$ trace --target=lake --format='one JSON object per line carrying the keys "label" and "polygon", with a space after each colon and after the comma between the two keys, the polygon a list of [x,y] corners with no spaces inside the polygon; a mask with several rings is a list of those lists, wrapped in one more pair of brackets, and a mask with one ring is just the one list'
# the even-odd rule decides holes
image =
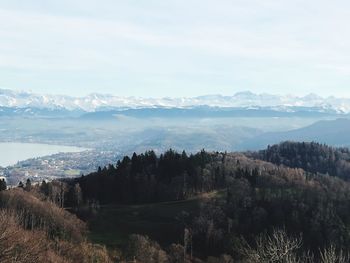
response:
{"label": "lake", "polygon": [[0,166],[4,167],[16,164],[19,161],[25,160],[27,159],[45,156],[59,153],[64,152],[80,152],[88,149],[78,147],[43,144],[32,143],[28,143],[0,142]]}

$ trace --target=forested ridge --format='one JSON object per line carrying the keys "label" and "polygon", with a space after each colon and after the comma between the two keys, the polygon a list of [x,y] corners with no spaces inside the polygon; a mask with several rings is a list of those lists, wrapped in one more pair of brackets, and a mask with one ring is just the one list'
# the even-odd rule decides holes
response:
{"label": "forested ridge", "polygon": [[[140,262],[306,262],[350,262],[349,254],[350,238],[350,185],[348,172],[349,150],[345,148],[334,148],[316,143],[285,142],[278,145],[270,146],[265,151],[242,153],[208,152],[203,150],[195,154],[179,153],[172,149],[158,156],[152,151],[125,157],[116,163],[100,168],[94,173],[74,179],[48,182],[33,186],[28,182],[20,185],[19,193],[30,193],[40,195],[42,200],[67,209],[89,223],[104,207],[121,206],[125,207],[146,204],[169,203],[169,210],[174,205],[187,200],[199,200],[201,204],[198,210],[189,208],[176,215],[180,230],[172,245],[165,245],[135,231],[122,247],[109,247],[118,251],[116,259]],[[24,228],[33,227],[44,230],[49,238],[58,237],[69,240],[76,231],[49,223],[53,228],[46,229],[39,219],[24,216]],[[0,196],[0,205],[9,199]],[[54,231],[61,228],[66,229],[63,233]],[[77,233],[85,232],[84,227]],[[162,218],[153,218],[161,222]]]}
{"label": "forested ridge", "polygon": [[99,170],[95,173],[74,180],[81,188],[84,200],[91,199],[98,200],[100,204],[115,203],[139,203],[178,200],[182,200],[202,192],[206,192],[223,187],[225,183],[220,172],[215,164],[217,158],[223,158],[203,151],[194,155],[189,156],[184,152],[180,153],[170,150],[157,157],[153,151],[149,151],[143,154],[139,154],[134,153],[130,159],[128,156],[117,162],[116,166],[110,165]]}
{"label": "forested ridge", "polygon": [[284,165],[290,167],[301,168],[309,172],[326,174],[339,177],[346,180],[350,180],[350,150],[347,148],[336,148],[328,146],[327,145],[314,142],[287,142],[289,141],[278,144],[279,145],[268,146],[268,148],[257,153],[253,153],[252,156],[278,165]]}
{"label": "forested ridge", "polygon": [[[298,143],[286,142],[256,153],[227,153],[202,151],[196,154],[179,153],[170,150],[158,156],[152,150],[142,154],[134,153],[131,158],[126,156],[116,164],[101,168],[95,173],[67,182],[71,189],[79,187],[82,202],[105,204],[139,204],[144,203],[183,200],[205,193],[217,190],[224,191],[224,197],[203,201],[199,214],[191,215],[191,210],[183,221],[184,228],[191,232],[192,248],[200,257],[215,256],[226,254],[237,260],[243,260],[242,249],[243,244],[253,244],[259,235],[273,235],[274,231],[281,230],[293,237],[302,236],[302,245],[299,252],[308,251],[320,260],[319,250],[331,247],[346,251],[350,244],[350,185],[347,181],[348,176],[347,171],[349,149],[337,149],[315,143]],[[66,205],[76,206],[74,202]]]}

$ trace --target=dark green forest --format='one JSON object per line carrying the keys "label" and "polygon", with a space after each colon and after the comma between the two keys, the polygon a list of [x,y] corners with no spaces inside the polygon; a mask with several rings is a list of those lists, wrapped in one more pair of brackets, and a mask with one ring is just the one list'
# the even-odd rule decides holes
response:
{"label": "dark green forest", "polygon": [[284,142],[277,145],[269,146],[268,148],[257,153],[253,153],[252,156],[259,159],[279,165],[283,165],[294,168],[301,168],[308,172],[325,174],[342,178],[342,179],[346,180],[350,179],[350,150],[347,148],[336,148],[314,142],[306,143],[308,142]]}
{"label": "dark green forest", "polygon": [[[227,262],[265,262],[263,261],[247,261],[250,256],[262,249],[259,240],[266,239],[273,243],[275,237],[289,241],[299,241],[298,245],[290,251],[295,258],[306,260],[306,255],[310,255],[318,263],[324,255],[320,251],[327,253],[335,252],[346,255],[350,243],[350,188],[348,168],[350,164],[349,150],[344,148],[334,148],[316,143],[306,143],[284,142],[259,152],[237,153],[207,152],[203,150],[195,154],[180,153],[170,150],[158,156],[152,151],[125,157],[114,165],[99,168],[97,172],[74,179],[63,181],[66,194],[62,206],[70,207],[80,216],[89,220],[89,215],[86,211],[87,206],[96,208],[111,205],[133,205],[190,200],[208,193],[218,192],[222,194],[201,200],[199,209],[195,211],[182,211],[179,215],[182,227],[178,234],[182,251],[186,258],[215,259],[220,260],[224,257]],[[133,236],[140,242],[156,244],[157,240],[151,240],[147,237]],[[41,191],[50,197],[50,184],[41,184]],[[163,248],[157,244],[165,254],[172,253],[170,248]],[[275,261],[279,262],[299,262],[297,261]]]}

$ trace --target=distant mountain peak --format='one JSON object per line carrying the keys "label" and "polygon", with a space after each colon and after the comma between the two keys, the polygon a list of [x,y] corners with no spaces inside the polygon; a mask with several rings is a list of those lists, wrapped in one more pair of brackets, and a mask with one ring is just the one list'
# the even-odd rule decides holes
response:
{"label": "distant mountain peak", "polygon": [[245,91],[243,91],[235,93],[234,97],[235,96],[254,96],[258,95],[248,90]]}
{"label": "distant mountain peak", "polygon": [[321,111],[331,111],[341,113],[350,113],[350,99],[330,97],[324,98],[312,93],[305,96],[283,95],[276,95],[265,93],[257,94],[250,91],[246,91],[238,92],[231,96],[216,94],[207,95],[195,97],[189,97],[173,98],[169,97],[159,98],[124,97],[107,94],[93,93],[83,97],[74,97],[63,95],[43,95],[30,92],[15,91],[7,89],[0,89],[0,107],[10,107],[25,108],[30,107],[44,109],[54,109],[81,110],[91,112],[105,108],[153,108],[157,107],[180,108],[196,107],[200,106],[217,107],[252,108],[270,108],[289,111],[294,107],[317,108]]}
{"label": "distant mountain peak", "polygon": [[303,97],[304,99],[315,100],[322,100],[324,99],[320,96],[314,93],[310,93]]}

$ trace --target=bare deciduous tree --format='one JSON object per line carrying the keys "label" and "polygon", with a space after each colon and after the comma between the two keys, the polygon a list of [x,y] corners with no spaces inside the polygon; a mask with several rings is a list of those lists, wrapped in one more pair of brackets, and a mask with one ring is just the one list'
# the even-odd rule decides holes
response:
{"label": "bare deciduous tree", "polygon": [[253,247],[246,243],[244,248],[242,248],[241,253],[247,258],[248,262],[257,263],[271,263],[275,262],[282,263],[298,263],[305,262],[300,260],[297,256],[296,251],[301,248],[302,242],[302,237],[289,237],[286,232],[282,229],[274,229],[272,235],[261,235],[256,238],[255,242],[255,246]]}
{"label": "bare deciduous tree", "polygon": [[332,245],[320,251],[320,257],[321,263],[346,263],[350,261],[350,258],[348,253],[344,253],[342,250],[338,250],[335,248],[336,247]]}

